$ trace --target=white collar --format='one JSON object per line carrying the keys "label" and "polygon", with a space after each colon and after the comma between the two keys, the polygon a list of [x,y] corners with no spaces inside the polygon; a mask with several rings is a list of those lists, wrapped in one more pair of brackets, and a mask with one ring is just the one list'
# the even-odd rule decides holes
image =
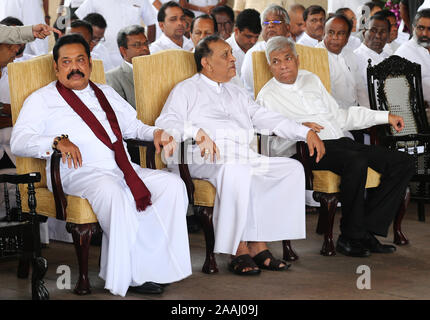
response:
{"label": "white collar", "polygon": [[185,45],[186,41],[186,37],[184,36],[183,35],[183,40],[182,47],[178,45],[172,40],[163,33],[162,32],[162,36],[160,38],[160,42],[163,42],[170,47],[173,46],[176,48],[183,49]]}
{"label": "white collar", "polygon": [[133,65],[125,60],[123,61],[132,69],[133,69]]}
{"label": "white collar", "polygon": [[309,40],[315,47],[320,41],[318,40],[313,38],[309,35],[308,35],[306,31],[303,32],[303,38],[302,36],[301,41],[304,41]]}
{"label": "white collar", "polygon": [[224,84],[222,83],[218,83],[208,78],[208,77],[201,73],[199,73],[200,76],[202,80],[210,86],[214,88],[215,88],[217,93],[220,93],[224,87]]}
{"label": "white collar", "polygon": [[235,50],[239,50],[245,54],[247,53],[243,51],[238,44],[235,38],[235,33],[233,32],[229,39],[226,39],[231,41],[226,41],[230,43],[231,43],[233,48],[231,49]]}

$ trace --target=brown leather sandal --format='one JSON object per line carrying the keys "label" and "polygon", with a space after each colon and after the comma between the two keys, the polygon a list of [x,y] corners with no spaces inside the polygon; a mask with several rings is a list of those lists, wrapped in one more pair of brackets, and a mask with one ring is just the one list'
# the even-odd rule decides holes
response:
{"label": "brown leather sandal", "polygon": [[236,257],[230,262],[229,267],[229,271],[230,271],[238,275],[256,275],[260,274],[261,270],[259,269],[254,269],[246,271],[243,271],[244,269],[249,268],[254,268],[258,267],[252,258],[249,254],[245,254]]}
{"label": "brown leather sandal", "polygon": [[[253,259],[259,268],[262,269],[270,270],[275,271],[280,271],[288,269],[291,265],[291,264],[286,263],[284,260],[276,259],[269,250],[265,250],[258,253],[255,257],[254,255]],[[265,262],[268,259],[270,259],[269,265],[265,265],[264,261]],[[279,265],[284,264],[285,266],[280,267],[282,266]]]}

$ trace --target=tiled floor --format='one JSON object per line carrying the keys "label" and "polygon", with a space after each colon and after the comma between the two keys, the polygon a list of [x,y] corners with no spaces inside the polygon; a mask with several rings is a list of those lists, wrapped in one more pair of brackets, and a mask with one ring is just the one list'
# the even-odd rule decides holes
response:
{"label": "tiled floor", "polygon": [[[288,299],[430,299],[430,229],[429,222],[417,222],[416,206],[412,203],[404,220],[403,229],[411,241],[409,245],[398,248],[396,253],[387,255],[375,254],[368,258],[350,258],[339,254],[333,257],[323,257],[319,253],[323,238],[315,233],[317,216],[313,214],[307,214],[307,239],[293,242],[294,247],[301,258],[287,271],[281,272],[266,271],[256,277],[242,277],[231,274],[226,268],[228,257],[218,255],[217,259],[220,273],[208,276],[200,271],[204,258],[205,250],[203,233],[190,235],[190,241],[193,270],[192,276],[178,283],[170,285],[162,296],[150,296],[128,293],[125,299],[149,299],[160,300],[237,299],[281,300]],[[48,259],[49,267],[45,280],[51,299],[87,299],[91,300],[124,299],[113,295],[104,289],[104,283],[98,276],[99,247],[91,247],[90,253],[89,274],[93,294],[85,296],[76,296],[69,290],[61,290],[57,288],[57,280],[59,276],[56,272],[59,265],[69,265],[72,271],[72,290],[77,276],[77,264],[73,245],[53,241],[42,253]],[[0,299],[30,299],[30,281],[16,278],[17,261],[9,261],[0,261]],[[355,272],[360,265],[367,265],[370,269],[371,290],[358,290],[357,279],[362,275]],[[272,243],[270,247],[275,255],[282,256],[281,243]],[[381,241],[392,242],[392,232],[389,237]],[[338,225],[335,225],[335,240],[337,237]]]}

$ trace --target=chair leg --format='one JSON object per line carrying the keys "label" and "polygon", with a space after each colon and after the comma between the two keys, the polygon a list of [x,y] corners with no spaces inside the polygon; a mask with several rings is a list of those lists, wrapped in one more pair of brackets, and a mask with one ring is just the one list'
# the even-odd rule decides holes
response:
{"label": "chair leg", "polygon": [[313,196],[316,201],[320,202],[321,205],[320,210],[317,229],[317,234],[324,234],[324,242],[320,254],[326,256],[332,256],[336,255],[335,247],[333,239],[333,230],[334,218],[337,207],[339,201],[338,194],[330,194],[318,192],[314,192]]}
{"label": "chair leg", "polygon": [[215,257],[213,250],[214,250],[214,244],[215,240],[214,233],[213,223],[212,219],[213,215],[213,208],[209,207],[199,207],[195,212],[203,228],[204,233],[205,237],[206,247],[206,258],[202,270],[203,272],[208,274],[217,273],[218,271],[217,265]]}
{"label": "chair leg", "polygon": [[291,245],[291,241],[289,240],[284,240],[282,241],[283,247],[283,259],[286,261],[295,261],[299,259],[299,257],[294,250]]}
{"label": "chair leg", "polygon": [[398,245],[405,245],[409,243],[409,241],[405,235],[403,233],[401,229],[401,224],[405,214],[407,206],[408,206],[410,199],[410,193],[409,189],[407,189],[404,200],[401,204],[398,211],[393,224],[394,240],[393,242]]}
{"label": "chair leg", "polygon": [[418,206],[418,220],[421,222],[425,222],[425,201],[423,200],[418,200],[417,204]]}
{"label": "chair leg", "polygon": [[89,249],[92,235],[97,231],[98,227],[98,223],[82,224],[67,223],[66,226],[67,231],[72,234],[79,265],[79,278],[74,290],[74,293],[78,295],[85,295],[91,293],[89,280],[88,275],[88,261]]}

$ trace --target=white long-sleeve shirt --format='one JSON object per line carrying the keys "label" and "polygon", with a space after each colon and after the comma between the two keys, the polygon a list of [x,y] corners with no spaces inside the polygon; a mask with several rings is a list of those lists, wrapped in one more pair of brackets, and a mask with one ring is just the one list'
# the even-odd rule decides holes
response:
{"label": "white long-sleeve shirt", "polygon": [[[357,80],[360,76],[356,55],[345,46],[340,54],[335,54],[329,51],[328,52],[330,74],[331,90],[331,94],[341,108],[348,108],[351,106],[355,106],[359,105],[359,94],[365,91],[363,89],[359,90],[358,85],[363,86],[362,82]],[[316,46],[319,48],[326,48],[323,41]],[[364,100],[367,96],[360,99]]]}
{"label": "white long-sleeve shirt", "polygon": [[302,45],[311,47],[315,47],[319,42],[319,40],[313,38],[308,35],[305,30],[305,32],[303,32],[301,37],[300,38],[296,43]]}
{"label": "white long-sleeve shirt", "polygon": [[[53,151],[52,146],[55,137],[67,134],[70,140],[80,149],[83,167],[90,167],[110,170],[118,168],[114,156],[114,152],[95,136],[93,132],[77,113],[70,107],[58,92],[55,81],[34,92],[26,99],[12,132],[11,143],[12,152],[17,156],[47,159],[47,173],[49,177],[50,157]],[[147,126],[136,118],[136,111],[118,94],[110,87],[106,85],[97,85],[106,96],[116,115],[124,139],[135,138],[146,140],[153,140],[154,127]],[[117,140],[111,128],[105,113],[101,107],[91,87],[87,86],[84,90],[73,90],[81,100],[90,110],[104,127],[112,142]],[[61,162],[61,177],[76,169],[69,169],[67,165]]]}
{"label": "white long-sleeve shirt", "polygon": [[194,49],[194,45],[192,41],[184,36],[183,37],[183,42],[182,47],[179,46],[169,38],[163,33],[159,39],[158,39],[154,42],[150,44],[149,49],[151,54],[164,50],[173,49],[180,49],[188,51],[192,51]]}
{"label": "white long-sleeve shirt", "polygon": [[366,46],[363,42],[358,49],[353,51],[357,58],[357,63],[359,67],[360,78],[356,80],[359,85],[359,104],[362,106],[370,106],[367,85],[367,74],[368,60],[371,59],[371,64],[372,66],[376,65],[380,63],[384,60],[390,56],[387,52],[383,51],[379,54]]}
{"label": "white long-sleeve shirt", "polygon": [[[202,74],[198,73],[192,77],[179,83],[171,92],[155,125],[165,130],[179,139],[195,138],[199,129],[203,129],[217,145],[222,155],[236,157],[243,149],[244,153],[249,149],[249,145],[253,138],[255,130],[268,134],[274,133],[284,138],[295,141],[299,140],[304,141],[310,129],[286,118],[280,114],[259,106],[247,93],[244,89],[230,82],[219,84],[211,80]],[[225,154],[230,150],[234,154]],[[237,148],[228,148],[232,146],[237,146]]]}
{"label": "white long-sleeve shirt", "polygon": [[395,53],[395,55],[408,59],[409,61],[417,63],[421,65],[422,86],[423,88],[424,100],[429,101],[430,103],[430,52],[426,49],[418,44],[414,39],[410,39],[409,41],[403,44],[399,47]]}
{"label": "white long-sleeve shirt", "polygon": [[[333,97],[329,94],[320,80],[316,75],[305,70],[299,70],[295,83],[290,85],[281,83],[274,78],[268,81],[264,87],[260,91],[256,101],[261,105],[271,110],[278,112],[291,119],[299,123],[308,122],[314,122],[324,127],[318,134],[322,140],[337,139],[345,136],[343,131],[363,129],[374,125],[388,123],[388,111],[376,111],[362,107],[352,106],[348,109],[340,108]],[[272,144],[272,150],[286,156],[290,156],[295,154],[294,143],[282,141],[279,141]]]}
{"label": "white long-sleeve shirt", "polygon": [[99,13],[105,18],[107,25],[105,36],[106,40],[105,45],[111,55],[112,61],[115,67],[119,66],[123,60],[120,54],[117,43],[117,35],[120,29],[132,25],[140,25],[142,19],[145,26],[155,25],[157,21],[154,17],[150,3],[146,0],[85,0],[74,13],[81,19],[91,13]]}

